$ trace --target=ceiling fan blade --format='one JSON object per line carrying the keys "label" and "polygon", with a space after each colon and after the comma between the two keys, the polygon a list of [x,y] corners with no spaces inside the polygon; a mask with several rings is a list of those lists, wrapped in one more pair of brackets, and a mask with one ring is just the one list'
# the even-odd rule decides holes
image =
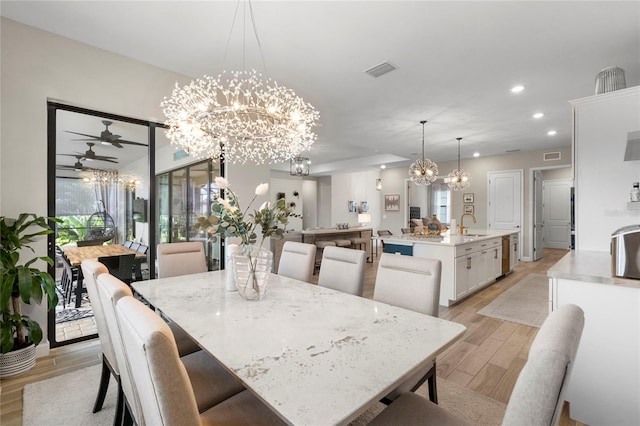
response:
{"label": "ceiling fan blade", "polygon": [[76,132],[70,131],[66,131],[65,129],[65,132],[74,134],[84,136],[91,138],[93,139],[91,140],[100,140],[100,138],[99,136],[95,136],[93,135]]}
{"label": "ceiling fan blade", "polygon": [[117,157],[107,156],[96,155],[92,158],[99,159],[104,159],[115,160],[119,159]]}
{"label": "ceiling fan blade", "polygon": [[126,144],[140,146],[148,146],[147,144],[125,140],[118,139],[117,141],[114,141],[111,143],[115,144],[116,142],[120,144]]}
{"label": "ceiling fan blade", "polygon": [[102,144],[106,145],[110,145],[115,147],[118,148],[123,148],[123,146],[117,141],[104,141],[103,139]]}
{"label": "ceiling fan blade", "polygon": [[102,161],[114,163],[118,163],[118,161],[116,161],[99,157],[95,157],[94,160],[97,161]]}
{"label": "ceiling fan blade", "polygon": [[90,142],[94,142],[96,141],[95,137],[94,139],[72,139],[69,141],[77,141]]}

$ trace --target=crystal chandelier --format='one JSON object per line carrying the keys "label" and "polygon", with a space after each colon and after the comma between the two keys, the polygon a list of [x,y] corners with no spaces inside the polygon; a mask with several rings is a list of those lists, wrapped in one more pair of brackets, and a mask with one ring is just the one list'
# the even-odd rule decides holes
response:
{"label": "crystal chandelier", "polygon": [[[168,127],[166,134],[171,143],[196,158],[223,158],[226,162],[243,164],[249,161],[259,164],[285,162],[308,150],[318,136],[311,129],[316,126],[319,114],[312,105],[306,102],[292,91],[269,78],[265,78],[255,70],[247,71],[226,71],[216,77],[205,76],[181,88],[177,83],[170,97],[165,97],[161,105],[166,118],[165,123]],[[260,52],[263,58],[250,0],[250,17]]]}
{"label": "crystal chandelier", "polygon": [[429,159],[425,159],[424,152],[424,126],[427,121],[425,120],[419,121],[422,125],[422,157],[411,164],[408,174],[411,180],[417,185],[429,185],[437,179],[438,171],[437,165]]}
{"label": "crystal chandelier", "polygon": [[447,182],[449,187],[455,191],[458,191],[467,187],[470,186],[471,181],[471,177],[468,173],[461,169],[460,164],[460,142],[462,138],[456,138],[458,142],[458,167],[448,174]]}
{"label": "crystal chandelier", "polygon": [[303,157],[298,156],[290,160],[290,175],[297,176],[308,176],[310,172],[310,166],[311,162],[309,158]]}

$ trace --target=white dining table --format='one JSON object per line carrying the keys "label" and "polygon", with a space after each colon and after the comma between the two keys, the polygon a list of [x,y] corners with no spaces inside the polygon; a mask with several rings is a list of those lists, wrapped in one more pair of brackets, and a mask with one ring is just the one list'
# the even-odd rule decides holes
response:
{"label": "white dining table", "polygon": [[245,301],[238,293],[225,290],[225,270],[137,282],[132,283],[134,290],[185,331],[286,422],[295,425],[328,425],[349,423],[400,384],[430,362],[467,330],[463,325],[273,274],[270,278],[267,296],[261,301]]}

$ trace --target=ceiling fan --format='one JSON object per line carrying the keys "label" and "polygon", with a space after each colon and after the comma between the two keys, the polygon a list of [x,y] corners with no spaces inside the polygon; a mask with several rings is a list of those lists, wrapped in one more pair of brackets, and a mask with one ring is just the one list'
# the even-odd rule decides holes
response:
{"label": "ceiling fan", "polygon": [[92,139],[73,139],[76,141],[98,141],[103,144],[107,145],[111,145],[119,148],[123,148],[122,144],[134,145],[139,146],[148,146],[147,144],[120,139],[122,136],[113,134],[109,129],[109,126],[114,122],[106,120],[102,120],[102,122],[105,126],[105,130],[103,130],[99,136],[70,131],[64,131],[66,132],[78,135],[85,136]]}
{"label": "ceiling fan", "polygon": [[116,161],[117,157],[96,155],[95,151],[92,150],[92,147],[96,144],[91,142],[86,142],[89,148],[84,154],[76,152],[76,154],[59,154],[57,155],[70,156],[77,157],[79,161],[83,159],[87,161],[102,161],[114,163],[119,163]]}
{"label": "ceiling fan", "polygon": [[100,170],[84,166],[81,162],[83,157],[82,155],[62,154],[57,154],[60,155],[65,155],[72,156],[76,157],[77,161],[74,165],[56,165],[56,168],[60,170],[70,170],[78,172],[83,171],[96,170]]}

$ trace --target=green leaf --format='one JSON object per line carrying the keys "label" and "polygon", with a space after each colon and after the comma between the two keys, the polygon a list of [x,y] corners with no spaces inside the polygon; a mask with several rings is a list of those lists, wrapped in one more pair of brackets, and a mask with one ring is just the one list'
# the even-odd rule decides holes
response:
{"label": "green leaf", "polygon": [[0,324],[0,347],[2,353],[6,353],[13,349],[14,343],[14,330],[13,325],[9,322],[4,321],[4,317],[3,320]]}

